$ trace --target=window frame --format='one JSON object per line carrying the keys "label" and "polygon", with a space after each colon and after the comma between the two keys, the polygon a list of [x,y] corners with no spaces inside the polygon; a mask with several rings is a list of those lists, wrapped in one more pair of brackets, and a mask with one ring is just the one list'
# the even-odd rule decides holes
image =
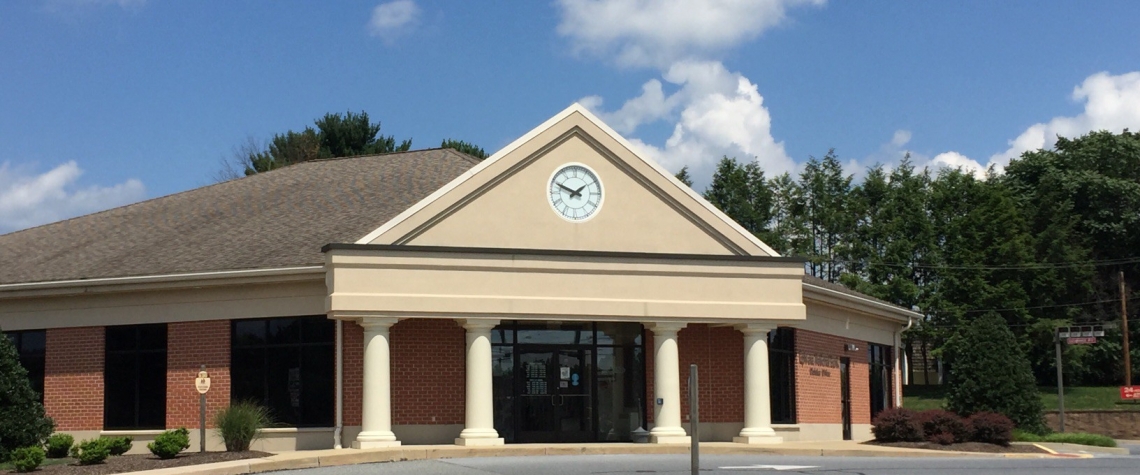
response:
{"label": "window frame", "polygon": [[[151,430],[166,429],[166,384],[168,369],[169,329],[166,323],[122,325],[104,327],[104,361],[103,382],[104,386],[103,409],[103,430]],[[110,417],[119,414],[119,407],[113,407],[116,393],[106,389],[119,383],[107,380],[117,376],[109,376],[108,365],[113,356],[131,356],[134,366],[131,370],[130,381],[134,384],[132,397],[133,415],[131,424],[114,424]],[[144,361],[161,366],[161,395],[141,394],[144,390],[142,382],[143,365]],[[133,330],[133,348],[112,348],[111,332]],[[160,407],[160,416],[156,416],[157,421],[142,421],[142,401],[147,400],[153,401],[156,396],[162,402],[154,407]],[[143,330],[161,328],[162,340],[161,348],[156,345],[143,345]]]}
{"label": "window frame", "polygon": [[[769,367],[769,397],[771,424],[795,424],[797,420],[796,399],[796,333],[794,328],[788,327],[778,327],[767,334]],[[786,394],[786,414],[779,411],[777,405],[777,393],[782,386]],[[783,374],[773,370],[778,365],[786,366]],[[786,381],[776,381],[782,375],[786,375]]]}
{"label": "window frame", "polygon": [[[261,359],[259,366],[262,377],[257,386],[258,395],[240,394],[241,384],[231,384],[230,402],[251,401],[269,408],[276,427],[315,428],[333,427],[335,423],[335,322],[322,315],[305,315],[231,320],[230,359],[230,374],[236,381],[244,370],[238,368],[239,352],[248,351],[258,352]],[[297,411],[284,420],[286,415],[273,413],[276,397],[269,381],[271,377],[271,360],[274,350],[290,351],[296,356],[299,373],[299,382]],[[313,396],[305,388],[306,360],[309,350],[327,348],[330,366],[323,372],[331,376],[328,381],[327,398],[330,403],[326,409],[320,401],[307,401]],[[291,320],[298,320],[297,341],[270,342],[271,324],[287,322]],[[260,342],[248,343],[239,338],[238,328],[252,323],[262,323],[264,337]],[[319,320],[319,325],[329,325],[327,339],[306,339],[306,327]],[[308,421],[310,413],[320,415]]]}

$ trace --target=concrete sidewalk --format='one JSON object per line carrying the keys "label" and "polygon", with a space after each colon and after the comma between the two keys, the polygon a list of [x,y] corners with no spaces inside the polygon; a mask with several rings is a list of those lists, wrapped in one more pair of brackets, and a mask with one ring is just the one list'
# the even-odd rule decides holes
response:
{"label": "concrete sidewalk", "polygon": [[[240,460],[136,472],[131,475],[235,475],[282,470],[396,461],[453,458],[552,455],[668,454],[689,454],[689,445],[661,445],[622,443],[596,443],[592,444],[515,444],[492,447],[464,447],[451,445],[413,446],[363,450],[351,449],[340,449],[288,452],[264,458]],[[873,457],[943,457],[1022,458],[1048,458],[1048,454],[1001,454],[943,451],[901,448],[861,444],[853,441],[835,442],[792,442],[768,446],[753,446],[723,442],[701,443],[701,454],[732,455],[756,454],[773,455]]]}

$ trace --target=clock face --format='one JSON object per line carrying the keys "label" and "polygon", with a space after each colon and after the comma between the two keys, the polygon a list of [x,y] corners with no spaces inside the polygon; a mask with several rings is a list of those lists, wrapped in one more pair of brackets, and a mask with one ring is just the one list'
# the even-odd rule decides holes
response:
{"label": "clock face", "polygon": [[581,164],[567,164],[556,170],[551,177],[548,191],[549,201],[555,211],[565,219],[575,222],[585,221],[596,215],[602,205],[603,191],[602,185],[594,171]]}

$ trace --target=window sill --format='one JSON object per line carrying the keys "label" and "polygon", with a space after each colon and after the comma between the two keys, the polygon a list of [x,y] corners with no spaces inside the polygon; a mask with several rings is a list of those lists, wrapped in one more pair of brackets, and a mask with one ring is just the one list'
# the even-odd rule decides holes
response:
{"label": "window sill", "polygon": [[304,427],[300,428],[296,427],[280,427],[276,428],[264,428],[259,431],[268,434],[282,434],[295,433],[318,432],[331,432],[336,429],[332,427]]}
{"label": "window sill", "polygon": [[119,436],[156,436],[162,434],[166,430],[156,429],[148,429],[146,430],[104,430],[100,431],[100,436],[110,436],[114,437]]}
{"label": "window sill", "polygon": [[796,424],[772,424],[772,427],[775,432],[800,432],[800,427]]}

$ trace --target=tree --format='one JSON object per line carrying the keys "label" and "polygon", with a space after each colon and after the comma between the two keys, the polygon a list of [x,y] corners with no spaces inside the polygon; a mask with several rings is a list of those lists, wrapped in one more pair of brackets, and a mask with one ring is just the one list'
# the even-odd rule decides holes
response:
{"label": "tree", "polygon": [[453,149],[476,158],[482,160],[488,157],[488,155],[484,149],[468,142],[451,139],[444,139],[439,147]]}
{"label": "tree", "polygon": [[807,270],[809,274],[836,283],[845,269],[840,259],[846,254],[846,247],[856,219],[849,211],[852,175],[845,175],[835,151],[831,148],[822,160],[811,157],[799,179],[803,197],[805,228],[808,237],[803,243],[806,247],[797,249],[799,254],[808,259]]}
{"label": "tree", "polygon": [[768,183],[772,196],[772,205],[770,231],[767,243],[775,250],[783,255],[790,255],[795,254],[797,249],[802,249],[806,247],[806,235],[802,190],[789,173],[786,172],[771,179]]}
{"label": "tree", "polygon": [[682,168],[674,177],[687,186],[692,187],[693,183],[692,178],[688,171],[688,165],[682,167]]}
{"label": "tree", "polygon": [[252,152],[248,157],[245,172],[246,176],[268,171],[290,165],[320,158],[320,139],[316,131],[311,128],[307,128],[300,133],[292,131],[275,135],[265,150]]}
{"label": "tree", "polygon": [[748,231],[763,240],[768,239],[768,226],[771,219],[772,197],[762,170],[754,160],[742,165],[733,158],[723,157],[718,164],[709,186],[704,193],[705,198]]}
{"label": "tree", "polygon": [[1020,429],[1038,434],[1046,432],[1043,415],[1043,405],[1029,363],[1016,338],[1000,315],[995,312],[988,312],[968,325],[960,327],[946,347],[946,355],[952,365],[947,393],[946,408],[963,416],[985,411],[997,412],[1005,415],[1015,422]]}
{"label": "tree", "polygon": [[345,157],[389,153],[409,150],[411,146],[411,139],[404,140],[397,147],[394,137],[378,135],[381,129],[381,123],[371,123],[367,112],[362,111],[358,114],[349,111],[342,115],[329,113],[314,122],[319,132],[321,158]]}
{"label": "tree", "polygon": [[39,401],[39,396],[31,387],[26,369],[19,363],[19,356],[10,338],[0,336],[0,461],[7,461],[10,452],[16,448],[41,445],[54,429],[54,422],[45,415],[43,406]]}

